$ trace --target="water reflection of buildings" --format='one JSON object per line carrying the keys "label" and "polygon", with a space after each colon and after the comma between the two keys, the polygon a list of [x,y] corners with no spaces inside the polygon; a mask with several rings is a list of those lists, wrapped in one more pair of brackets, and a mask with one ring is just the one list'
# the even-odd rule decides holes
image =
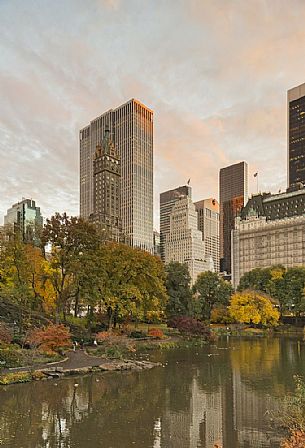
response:
{"label": "water reflection of buildings", "polygon": [[279,407],[279,403],[275,397],[266,394],[264,390],[256,389],[252,382],[248,383],[247,379],[240,371],[238,366],[234,366],[218,387],[211,391],[207,379],[205,391],[200,383],[198,372],[194,374],[189,390],[190,396],[187,406],[183,409],[174,410],[172,404],[173,400],[168,391],[165,403],[165,413],[158,421],[158,437],[153,448],[213,448],[217,446],[224,448],[268,447],[272,448],[278,447],[280,439],[270,432],[269,411],[276,411]]}
{"label": "water reflection of buildings", "polygon": [[198,378],[194,375],[190,388],[191,396],[190,394],[189,408],[178,411],[173,411],[170,406],[170,400],[167,396],[165,414],[161,420],[160,424],[161,440],[161,447],[172,448],[181,448],[214,447],[214,443],[221,440],[222,436],[222,397],[221,390],[210,394],[204,391],[199,387]]}

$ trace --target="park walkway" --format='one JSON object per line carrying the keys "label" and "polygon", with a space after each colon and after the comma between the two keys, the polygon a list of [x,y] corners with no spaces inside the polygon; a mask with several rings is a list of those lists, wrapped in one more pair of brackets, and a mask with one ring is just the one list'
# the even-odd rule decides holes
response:
{"label": "park walkway", "polygon": [[98,357],[89,355],[83,350],[80,349],[76,351],[70,351],[66,353],[66,359],[62,361],[52,363],[44,364],[35,364],[31,366],[13,368],[5,369],[1,372],[4,374],[12,372],[19,372],[31,370],[39,370],[46,369],[52,367],[52,368],[61,367],[68,370],[89,367],[96,367],[108,362],[105,358]]}

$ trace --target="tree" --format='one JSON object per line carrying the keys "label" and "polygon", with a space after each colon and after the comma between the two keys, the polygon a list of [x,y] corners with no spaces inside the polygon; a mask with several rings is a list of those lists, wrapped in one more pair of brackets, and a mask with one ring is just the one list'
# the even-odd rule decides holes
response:
{"label": "tree", "polygon": [[230,297],[233,291],[232,287],[230,283],[224,280],[216,273],[210,271],[200,273],[193,287],[193,290],[196,295],[197,302],[199,306],[199,312],[202,318],[205,319],[210,320],[211,316],[211,312],[214,305],[223,304],[225,305],[228,304]]}
{"label": "tree", "polygon": [[107,310],[108,316],[108,324],[109,328],[116,323],[117,319],[126,320],[132,319],[136,321],[144,319],[161,319],[167,298],[165,286],[165,273],[161,260],[144,251],[130,247],[124,244],[109,243],[105,245],[103,260],[104,273],[100,291],[102,301]]}
{"label": "tree", "polygon": [[295,267],[293,268],[289,268],[286,273],[284,278],[283,285],[284,297],[286,308],[293,308],[296,313],[296,315],[300,315],[300,313],[305,311],[305,298],[304,294],[305,282],[305,267]]}
{"label": "tree", "polygon": [[278,311],[274,306],[270,297],[265,294],[255,291],[247,290],[242,292],[238,292],[232,295],[229,307],[229,312],[233,319],[241,323],[246,323],[265,326],[277,326],[280,315]]}
{"label": "tree", "polygon": [[87,279],[85,290],[90,279],[93,291],[96,278],[92,278],[91,273],[96,272],[87,268],[87,262],[90,257],[96,258],[94,254],[99,250],[101,242],[99,235],[95,226],[80,218],[74,217],[68,217],[65,212],[63,215],[57,213],[48,220],[42,232],[41,240],[43,249],[50,243],[52,250],[49,262],[49,267],[47,271],[48,277],[56,293],[56,312],[57,320],[61,312],[64,316],[68,312],[73,300],[76,308],[75,314],[77,314],[78,303],[84,280]]}
{"label": "tree", "polygon": [[29,336],[29,340],[30,344],[36,347],[45,352],[60,352],[65,349],[71,348],[71,335],[69,329],[63,325],[56,325],[52,324],[48,326],[41,329],[34,329]]}
{"label": "tree", "polygon": [[241,277],[239,285],[237,289],[241,291],[249,289],[259,291],[266,292],[267,294],[268,288],[268,284],[271,279],[271,268],[256,268],[248,272],[247,272]]}
{"label": "tree", "polygon": [[170,262],[166,267],[166,272],[167,276],[166,281],[166,286],[168,297],[169,297],[166,308],[166,314],[168,318],[175,316],[189,315],[190,311],[190,306],[192,297],[191,290],[190,286],[191,280],[187,264],[183,264],[176,262]]}

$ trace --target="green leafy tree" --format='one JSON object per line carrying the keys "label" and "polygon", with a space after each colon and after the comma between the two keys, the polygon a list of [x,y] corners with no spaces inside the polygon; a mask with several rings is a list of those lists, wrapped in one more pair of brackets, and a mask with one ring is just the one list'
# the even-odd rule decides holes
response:
{"label": "green leafy tree", "polygon": [[117,319],[124,320],[134,319],[136,322],[143,319],[160,319],[163,315],[167,297],[165,285],[165,274],[163,266],[159,259],[139,249],[132,248],[123,244],[110,243],[105,246],[105,251],[104,264],[105,273],[101,287],[101,293],[103,298],[103,302],[107,310],[109,328],[116,323]]}
{"label": "green leafy tree", "polygon": [[294,309],[296,315],[300,315],[300,313],[305,311],[305,298],[304,294],[305,282],[305,267],[296,267],[294,268],[289,268],[285,274],[283,284],[283,288],[285,307]]}
{"label": "green leafy tree", "polygon": [[205,319],[210,320],[213,306],[221,304],[227,305],[233,291],[232,287],[230,283],[224,280],[216,273],[210,271],[200,273],[193,287],[193,290],[197,297],[196,298],[198,305],[201,318]]}
{"label": "green leafy tree", "polygon": [[61,312],[65,316],[74,302],[75,314],[77,314],[79,304],[79,300],[82,294],[89,296],[88,289],[89,282],[91,282],[91,287],[90,298],[95,287],[96,271],[92,269],[92,260],[96,258],[94,254],[99,250],[101,242],[96,227],[80,218],[74,217],[70,217],[65,214],[61,215],[57,213],[48,220],[42,232],[41,240],[43,249],[50,243],[52,249],[49,261],[48,277],[53,286],[56,293],[56,315],[58,319]]}
{"label": "green leafy tree", "polygon": [[166,314],[168,318],[175,316],[190,315],[190,308],[192,297],[191,289],[190,286],[191,280],[187,264],[183,264],[176,262],[170,262],[166,267],[166,272],[167,276],[166,281],[166,287],[168,296],[168,300],[166,308]]}
{"label": "green leafy tree", "polygon": [[250,289],[258,291],[267,292],[269,283],[271,279],[271,268],[256,268],[246,273],[241,277],[239,285],[237,289],[240,291]]}

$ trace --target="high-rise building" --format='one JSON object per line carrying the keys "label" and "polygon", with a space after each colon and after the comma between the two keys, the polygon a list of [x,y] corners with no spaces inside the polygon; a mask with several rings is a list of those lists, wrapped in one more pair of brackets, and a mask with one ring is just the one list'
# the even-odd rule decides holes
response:
{"label": "high-rise building", "polygon": [[289,90],[288,91],[287,96],[288,136],[287,134],[288,146],[288,185],[289,187],[300,182],[305,185],[305,83]]}
{"label": "high-rise building", "polygon": [[36,207],[35,201],[31,199],[23,199],[22,201],[15,204],[9,209],[8,208],[7,213],[4,217],[4,226],[9,228],[10,226],[14,232],[18,232],[24,242],[30,242],[35,244],[39,244],[39,238],[38,233],[43,224],[43,218],[40,211],[40,207]]}
{"label": "high-rise building", "polygon": [[231,232],[234,228],[236,215],[237,216],[247,200],[248,194],[248,165],[245,161],[220,169],[219,183],[220,211],[220,268],[221,272],[231,273]]}
{"label": "high-rise building", "polygon": [[173,261],[181,263],[186,263],[188,267],[192,284],[196,281],[197,276],[202,272],[210,270],[214,271],[213,261],[209,256],[206,260],[204,244],[202,240],[202,234],[197,227],[197,214],[195,206],[190,198],[186,196],[175,202],[170,215],[170,229],[166,236],[164,248],[165,250],[165,263],[169,263]]}
{"label": "high-rise building", "polygon": [[115,147],[110,137],[110,133],[108,128],[106,128],[104,137],[102,143],[97,145],[93,164],[94,186],[94,212],[89,217],[92,222],[97,223],[105,230],[111,239],[120,240],[121,233],[120,202],[120,191],[121,167],[120,160]]}
{"label": "high-rise building", "polygon": [[160,194],[160,250],[161,258],[164,263],[165,259],[165,251],[164,247],[166,239],[166,235],[170,232],[170,215],[173,208],[174,204],[178,201],[183,197],[187,197],[192,198],[192,188],[188,185],[184,185],[171,190],[169,190]]}
{"label": "high-rise building", "polygon": [[126,103],[113,110],[111,109],[95,119],[87,126],[80,131],[80,213],[82,217],[87,218],[94,212],[94,173],[93,162],[97,145],[102,141],[107,125],[110,130],[110,135],[121,161],[121,211],[122,229],[126,242],[132,246],[136,246],[153,253],[153,112],[134,98]]}
{"label": "high-rise building", "polygon": [[198,228],[202,233],[202,237],[204,242],[205,248],[205,257],[212,257],[214,265],[215,271],[219,272],[220,269],[219,262],[219,204],[217,200],[213,198],[209,198],[194,203],[198,214]]}

